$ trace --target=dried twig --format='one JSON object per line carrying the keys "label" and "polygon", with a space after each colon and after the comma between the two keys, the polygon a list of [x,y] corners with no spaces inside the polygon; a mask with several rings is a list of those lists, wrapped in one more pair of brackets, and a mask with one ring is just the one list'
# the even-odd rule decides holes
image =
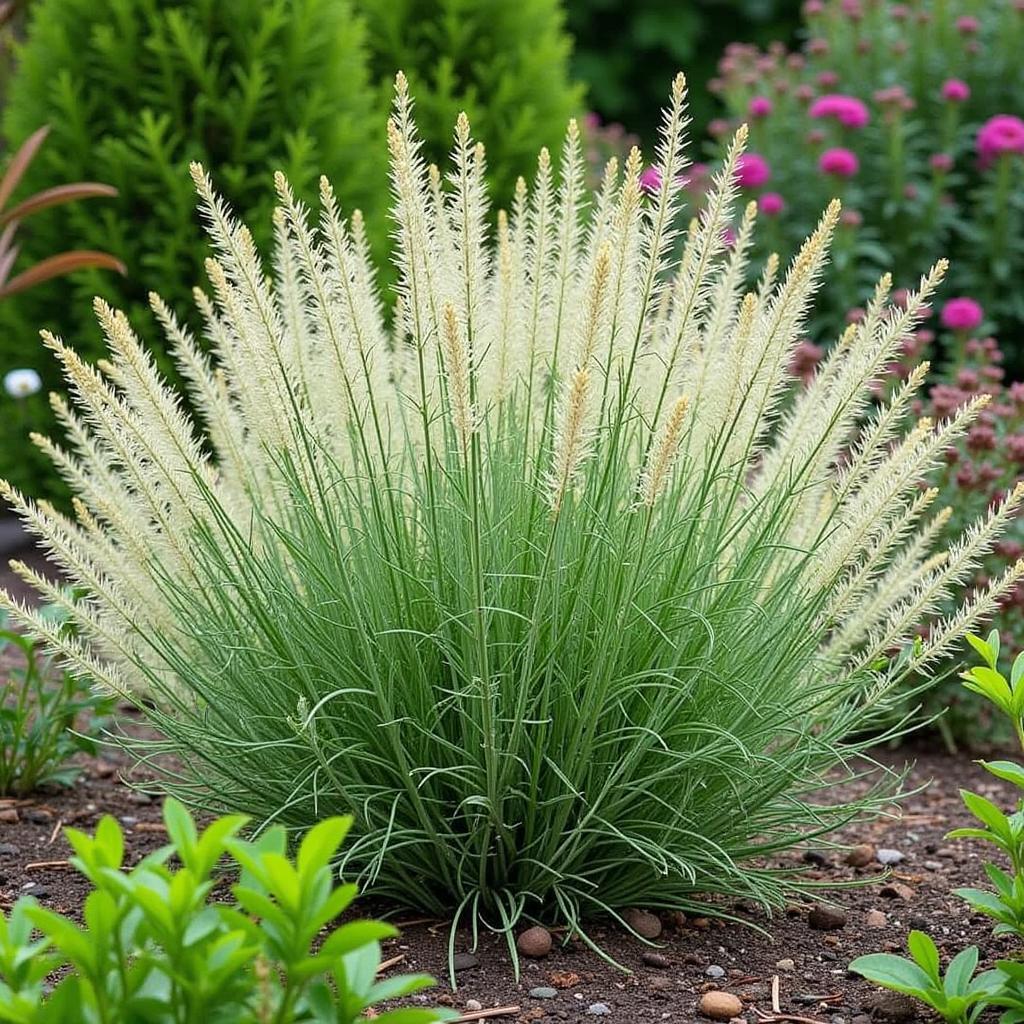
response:
{"label": "dried twig", "polygon": [[403,953],[387,960],[381,962],[378,967],[376,973],[379,974],[405,960],[405,954]]}
{"label": "dried twig", "polygon": [[47,869],[66,868],[71,866],[70,861],[66,859],[61,860],[41,861],[26,864],[24,868],[25,871]]}
{"label": "dried twig", "polygon": [[511,1005],[509,1006],[497,1007],[475,1011],[465,1014],[454,1019],[450,1024],[466,1024],[470,1022],[494,1017],[515,1015],[521,1011],[519,1005]]}

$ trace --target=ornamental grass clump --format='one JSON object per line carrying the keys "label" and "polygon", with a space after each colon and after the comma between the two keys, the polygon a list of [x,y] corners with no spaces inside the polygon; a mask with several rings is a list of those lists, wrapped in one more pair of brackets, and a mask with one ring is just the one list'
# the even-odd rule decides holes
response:
{"label": "ornamental grass clump", "polygon": [[825,778],[850,763],[906,673],[926,671],[1024,575],[1021,562],[917,637],[915,628],[946,601],[991,547],[1022,494],[1019,487],[940,553],[923,478],[984,405],[977,397],[942,421],[901,428],[924,374],[919,369],[870,417],[873,387],[917,321],[945,266],[939,263],[900,307],[890,304],[888,276],[794,402],[788,370],[821,277],[840,207],[833,202],[786,272],[770,258],[754,291],[743,286],[757,207],[747,205],[733,244],[725,244],[747,132],[741,128],[703,208],[677,241],[686,128],[684,79],[675,80],[658,151],[659,187],[645,195],[638,150],[587,195],[578,127],[571,123],[558,166],[542,151],[531,189],[521,179],[509,214],[488,212],[484,151],[460,116],[447,175],[421,161],[405,79],[399,74],[389,138],[399,296],[393,327],[383,320],[358,212],[346,220],[326,180],[315,225],[281,176],[271,274],[198,165],[192,171],[216,254],[207,264],[213,295],[195,294],[206,325],[203,348],[155,295],[151,301],[203,421],[190,421],[121,312],[96,304],[111,354],[91,367],[54,336],[44,339],[64,368],[72,401],[53,400],[69,444],[39,439],[77,494],[73,519],[7,488],[6,495],[79,587],[72,598],[22,564],[17,568],[77,624],[68,634],[8,598],[22,622],[95,683],[139,702],[167,739],[140,752],[178,755],[167,785],[199,806],[236,809],[301,830],[336,812],[353,812],[357,824],[340,866],[377,894],[463,922],[480,919],[508,934],[524,918],[586,928],[585,917],[638,904],[685,909],[723,892],[777,906],[798,883],[762,859],[880,805],[890,785],[849,802]]}

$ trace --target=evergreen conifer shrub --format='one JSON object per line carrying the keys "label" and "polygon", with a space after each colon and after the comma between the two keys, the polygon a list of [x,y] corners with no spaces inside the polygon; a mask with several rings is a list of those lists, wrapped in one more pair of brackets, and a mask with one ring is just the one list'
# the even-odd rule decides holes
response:
{"label": "evergreen conifer shrub", "polygon": [[542,146],[557,147],[569,118],[581,112],[582,87],[572,82],[568,67],[573,42],[564,29],[563,0],[353,0],[368,23],[367,41],[373,73],[386,91],[390,91],[397,68],[405,69],[417,101],[417,121],[427,159],[442,165],[452,145],[452,127],[460,111],[465,111],[479,136],[488,140],[488,177],[494,199],[503,205],[510,203],[517,177],[526,171]]}
{"label": "evergreen conifer shrub", "polygon": [[[169,302],[182,309],[201,278],[205,248],[188,178],[188,164],[196,159],[217,168],[219,184],[236,209],[247,214],[262,245],[271,239],[272,173],[283,170],[300,196],[315,197],[317,175],[327,172],[349,203],[380,213],[376,237],[385,237],[386,176],[374,141],[387,116],[367,78],[364,26],[344,0],[35,0],[8,92],[3,124],[6,139],[20,141],[42,124],[50,125],[49,141],[21,183],[26,194],[70,180],[107,180],[120,194],[101,209],[68,208],[42,213],[22,233],[23,265],[68,248],[109,251],[127,266],[126,278],[86,271],[8,301],[0,311],[0,367],[27,366],[43,372],[48,386],[59,383],[38,337],[40,327],[58,331],[86,356],[99,356],[103,341],[88,310],[94,294],[129,312],[145,335],[156,334],[146,301],[146,282],[158,281]],[[52,419],[42,397],[4,419],[0,440],[0,473],[24,481],[27,413],[34,427],[48,429]]]}

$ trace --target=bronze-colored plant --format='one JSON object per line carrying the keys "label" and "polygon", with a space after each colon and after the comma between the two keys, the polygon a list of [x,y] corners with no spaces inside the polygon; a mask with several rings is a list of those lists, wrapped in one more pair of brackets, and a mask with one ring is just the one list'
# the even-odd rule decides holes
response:
{"label": "bronze-colored plant", "polygon": [[127,272],[124,264],[110,254],[95,250],[70,250],[44,259],[14,277],[10,276],[19,251],[14,239],[18,228],[25,218],[50,207],[86,198],[113,197],[119,193],[114,187],[96,182],[78,182],[45,189],[8,208],[7,203],[47,136],[50,128],[43,126],[31,135],[16,152],[0,181],[0,300],[44,282],[80,269],[95,268],[115,270],[123,275]]}

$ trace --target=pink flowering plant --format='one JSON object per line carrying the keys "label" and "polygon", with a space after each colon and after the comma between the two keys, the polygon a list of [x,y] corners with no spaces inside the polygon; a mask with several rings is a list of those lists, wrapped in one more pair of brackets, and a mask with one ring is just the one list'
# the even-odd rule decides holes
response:
{"label": "pink flowering plant", "polygon": [[759,232],[762,253],[776,249],[786,256],[807,236],[822,205],[837,194],[846,209],[833,253],[838,285],[821,305],[812,333],[830,336],[842,316],[868,289],[882,267],[917,267],[922,252],[946,252],[954,262],[942,297],[971,296],[980,301],[1014,353],[1024,342],[1024,290],[1013,285],[1024,276],[1024,66],[1024,4],[1020,0],[895,3],[888,0],[808,0],[803,7],[807,41],[799,53],[774,43],[764,50],[741,43],[727,48],[711,87],[724,101],[728,114],[709,125],[711,136],[724,144],[740,121],[750,124],[750,150],[758,157],[760,173],[746,185],[749,197],[757,200],[764,222]]}

